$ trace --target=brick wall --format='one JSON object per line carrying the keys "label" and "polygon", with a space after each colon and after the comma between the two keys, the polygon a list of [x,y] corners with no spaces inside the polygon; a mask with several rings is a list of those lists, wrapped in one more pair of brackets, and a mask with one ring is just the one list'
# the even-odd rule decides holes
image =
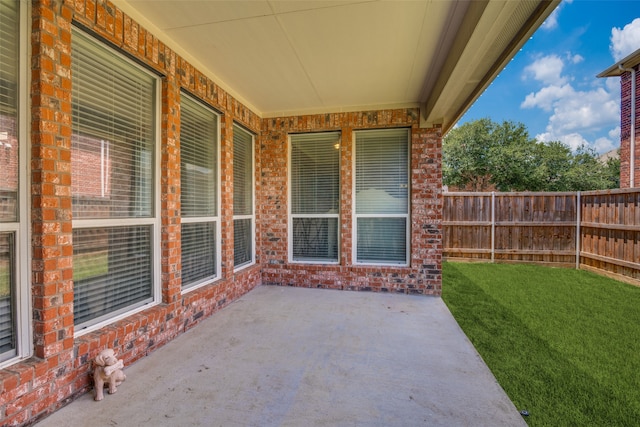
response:
{"label": "brick wall", "polygon": [[[91,359],[103,348],[114,348],[127,365],[135,362],[263,282],[273,284],[440,295],[441,289],[441,138],[440,129],[420,129],[417,109],[406,109],[261,119],[107,0],[33,0],[32,4],[31,65],[31,139],[30,143],[31,191],[31,224],[33,336],[34,356],[0,370],[0,425],[29,425],[91,388]],[[73,290],[71,111],[71,34],[72,20],[162,75],[162,103],[160,160],[161,222],[161,303],[92,332],[74,338]],[[412,137],[411,166],[411,263],[408,268],[354,266],[351,258],[352,238],[352,130],[410,126]],[[180,212],[180,90],[187,90],[221,113],[221,190],[222,264],[220,280],[182,295],[181,291]],[[325,266],[287,263],[287,133],[320,130],[342,130],[341,165],[341,257],[339,265]],[[233,149],[233,121],[256,133],[256,264],[234,273],[233,269]]]}
{"label": "brick wall", "polygon": [[[264,261],[263,270],[263,282],[267,284],[338,289],[437,295],[441,294],[441,252],[442,248],[441,221],[441,138],[440,129],[419,129],[418,124],[419,112],[416,108],[364,112],[340,113],[268,119],[263,120],[261,137],[259,142],[262,165],[262,190],[258,197],[259,215],[262,221],[261,242]],[[352,135],[354,130],[384,128],[391,127],[411,127],[411,261],[409,267],[387,267],[354,265],[352,258],[353,237],[352,224],[353,146]],[[341,256],[339,265],[288,263],[288,208],[287,173],[288,133],[326,131],[342,131],[341,156],[341,205],[340,250]]]}
{"label": "brick wall", "polygon": [[[631,143],[631,111],[632,101],[631,97],[632,81],[632,77],[631,72],[624,72],[621,77],[621,114],[620,157],[621,161],[620,170],[620,188],[627,188],[640,186],[640,72],[636,72],[636,99],[634,100],[636,108],[635,139],[635,147],[634,184],[630,184]],[[639,66],[634,68],[638,71]]]}
{"label": "brick wall", "polygon": [[[232,159],[232,124],[235,120],[256,133],[260,132],[260,118],[239,103],[108,1],[78,0],[39,0],[32,3],[31,130],[32,274],[34,357],[0,370],[0,426],[30,424],[91,388],[91,360],[102,348],[113,347],[127,365],[146,355],[261,283],[260,264],[233,273],[233,239],[232,202],[233,188],[230,178]],[[162,303],[93,332],[74,338],[73,316],[71,180],[71,30],[72,20],[94,32],[123,51],[133,56],[162,75],[161,174],[161,281]],[[181,89],[188,90],[220,112],[223,118],[222,146],[223,160],[222,199],[226,207],[221,210],[221,223],[224,230],[222,278],[213,284],[182,295],[180,276],[180,217],[179,106]]]}

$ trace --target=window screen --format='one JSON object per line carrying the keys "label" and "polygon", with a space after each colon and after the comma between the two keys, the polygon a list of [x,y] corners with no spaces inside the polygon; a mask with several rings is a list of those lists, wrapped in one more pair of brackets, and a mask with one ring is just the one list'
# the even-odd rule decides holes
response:
{"label": "window screen", "polygon": [[355,211],[357,240],[356,241],[356,263],[408,264],[407,248],[409,200],[409,129],[388,129],[381,130],[356,132],[355,156],[356,160],[355,181]]}
{"label": "window screen", "polygon": [[182,262],[182,288],[188,288],[216,277],[218,272],[217,259],[218,247],[217,240],[218,206],[218,119],[218,115],[211,109],[184,92],[181,97],[181,120],[180,137],[181,171],[181,206],[182,224],[181,228]]}
{"label": "window screen", "polygon": [[82,324],[94,320],[102,320],[148,301],[152,296],[152,279],[151,226],[133,226],[131,227],[115,227],[80,229],[75,229],[73,233],[74,251],[74,316],[76,324]]}
{"label": "window screen", "polygon": [[[157,79],[128,60],[75,29],[72,41],[72,204],[74,224],[74,314],[76,326],[88,326],[104,320],[153,300],[153,230],[155,225],[154,194],[155,99]],[[119,226],[125,220],[128,226]]]}
{"label": "window screen", "polygon": [[18,7],[21,2],[2,0],[0,4],[0,222],[17,222],[18,166],[18,63],[19,48]]}
{"label": "window screen", "polygon": [[254,153],[253,144],[253,136],[248,132],[239,126],[234,125],[233,136],[233,177],[234,199],[234,266],[238,267],[254,262],[254,218],[253,191],[254,185],[253,162]]}
{"label": "window screen", "polygon": [[[19,315],[24,320],[28,314],[26,301],[29,294],[28,290],[29,280],[18,280],[16,268],[19,264],[24,267],[27,261],[26,259],[17,260],[17,239],[22,236],[20,220],[18,213],[19,163],[19,130],[18,115],[20,91],[19,84],[20,34],[19,21],[19,6],[25,3],[12,0],[0,0],[0,230],[0,362],[6,361],[18,355],[20,347],[24,350],[30,347],[23,330],[19,331]],[[21,293],[23,302],[18,307],[18,297]],[[22,289],[17,288],[23,282]],[[23,340],[18,343],[20,336]]]}
{"label": "window screen", "polygon": [[340,132],[291,135],[291,146],[291,242],[292,260],[297,261],[338,262],[339,232],[340,171]]}
{"label": "window screen", "polygon": [[15,249],[13,233],[0,233],[0,362],[14,356],[17,344],[16,339],[16,315],[14,281],[14,257]]}

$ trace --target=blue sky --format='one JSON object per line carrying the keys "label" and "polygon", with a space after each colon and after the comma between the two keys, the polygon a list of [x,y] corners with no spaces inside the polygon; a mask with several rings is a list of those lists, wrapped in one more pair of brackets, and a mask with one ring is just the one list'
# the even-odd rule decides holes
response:
{"label": "blue sky", "polygon": [[596,78],[598,74],[640,47],[640,0],[613,1],[601,0],[564,0],[462,118],[457,125],[485,117],[500,123],[505,120],[525,123],[530,135],[541,141],[562,141],[573,149],[583,144],[603,153],[619,147],[620,129],[620,77]]}

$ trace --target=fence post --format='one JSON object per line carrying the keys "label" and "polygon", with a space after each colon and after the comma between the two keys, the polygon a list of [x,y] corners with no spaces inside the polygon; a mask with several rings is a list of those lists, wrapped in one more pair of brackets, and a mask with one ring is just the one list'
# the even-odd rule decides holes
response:
{"label": "fence post", "polygon": [[576,269],[580,269],[580,261],[581,239],[581,192],[577,190],[576,199],[576,211],[577,215],[576,226]]}
{"label": "fence post", "polygon": [[496,192],[492,191],[491,196],[491,263],[495,262],[495,193]]}

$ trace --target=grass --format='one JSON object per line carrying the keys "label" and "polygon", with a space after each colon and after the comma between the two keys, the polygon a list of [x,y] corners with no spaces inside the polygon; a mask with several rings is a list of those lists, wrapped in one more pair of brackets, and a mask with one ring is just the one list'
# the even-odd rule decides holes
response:
{"label": "grass", "polygon": [[551,268],[531,265],[443,263],[443,300],[518,409],[525,409],[531,414],[524,419],[531,426],[623,426],[640,425],[640,288],[584,271]]}
{"label": "grass", "polygon": [[74,281],[78,282],[85,279],[97,276],[102,276],[108,274],[108,255],[107,251],[95,251],[82,254],[74,254],[74,272],[73,277]]}

